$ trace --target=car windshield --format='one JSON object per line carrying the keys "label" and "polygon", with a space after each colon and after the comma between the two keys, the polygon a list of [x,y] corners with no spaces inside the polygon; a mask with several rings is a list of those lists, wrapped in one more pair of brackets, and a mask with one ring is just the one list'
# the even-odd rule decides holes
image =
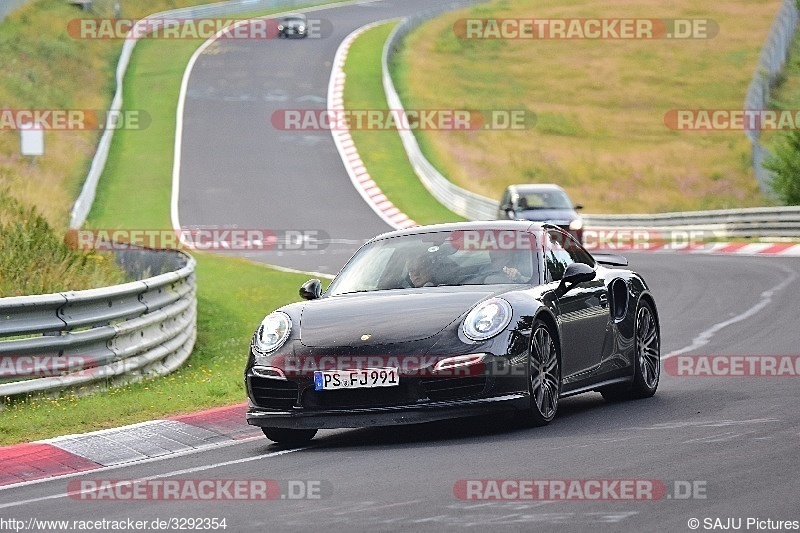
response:
{"label": "car windshield", "polygon": [[348,293],[435,286],[514,284],[531,284],[535,278],[533,264],[534,237],[529,233],[511,230],[458,230],[450,232],[435,232],[393,237],[377,240],[361,248],[330,285],[327,294],[332,296]]}
{"label": "car windshield", "polygon": [[288,16],[283,19],[284,22],[289,23],[304,23],[306,19],[304,17],[298,16]]}
{"label": "car windshield", "polygon": [[517,202],[517,209],[521,211],[527,210],[544,209],[573,209],[573,206],[566,194],[558,190],[544,191],[521,193]]}

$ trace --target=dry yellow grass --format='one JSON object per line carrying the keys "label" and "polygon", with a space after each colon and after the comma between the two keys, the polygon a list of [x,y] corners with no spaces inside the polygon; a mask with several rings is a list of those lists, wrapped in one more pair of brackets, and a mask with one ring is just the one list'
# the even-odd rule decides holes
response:
{"label": "dry yellow grass", "polygon": [[[2,22],[0,35],[0,109],[77,109],[104,110],[108,108],[115,88],[114,69],[123,40],[78,40],[68,36],[67,25],[70,20],[83,17],[111,17],[113,0],[96,0],[96,13],[86,13],[62,0],[41,0],[16,11]],[[16,131],[0,131],[0,190],[7,190],[26,205],[33,205],[57,229],[65,228],[68,223],[68,214],[87,174],[101,131],[48,131],[45,135],[45,154],[33,163],[20,155],[20,134]],[[212,0],[138,0],[124,3],[123,17],[137,18],[156,11],[196,4],[207,3]]]}
{"label": "dry yellow grass", "polygon": [[[666,4],[652,0],[581,1],[566,3],[550,0],[510,0],[448,14],[424,25],[411,35],[398,65],[400,91],[408,108],[527,109],[538,116],[536,127],[526,131],[422,132],[422,142],[435,162],[456,184],[497,199],[505,185],[524,182],[557,182],[566,188],[576,202],[585,203],[588,212],[652,212],[765,205],[750,168],[750,147],[742,131],[678,132],[665,127],[664,114],[671,109],[740,109],[760,51],[781,1],[723,1],[700,5],[691,0],[679,0]],[[453,35],[453,22],[465,17],[578,18],[699,18],[715,20],[721,30],[714,38],[686,40],[462,40]]]}

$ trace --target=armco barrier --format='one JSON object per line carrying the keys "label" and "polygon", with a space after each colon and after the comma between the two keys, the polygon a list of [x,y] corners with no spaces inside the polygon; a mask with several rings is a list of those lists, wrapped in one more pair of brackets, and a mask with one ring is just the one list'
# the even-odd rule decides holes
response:
{"label": "armco barrier", "polygon": [[701,231],[711,233],[718,239],[757,238],[778,238],[782,237],[800,239],[800,207],[792,206],[788,207],[773,207],[719,210],[696,212],[682,212],[655,214],[627,215],[584,215],[585,226],[591,228],[639,228],[659,230]]}
{"label": "armco barrier", "polygon": [[[80,194],[71,211],[70,228],[79,229],[87,218],[94,200],[98,183],[106,164],[114,133],[113,121],[122,108],[123,100],[123,81],[137,40],[131,37],[125,39],[117,66],[115,78],[116,90],[108,115],[108,120]],[[166,11],[150,15],[141,21],[141,26],[132,28],[129,36],[134,32],[141,33],[140,29],[154,27],[146,21],[169,19],[184,19],[225,16],[270,9],[299,7],[319,4],[321,0],[233,0],[229,1]]]}
{"label": "armco barrier", "polygon": [[[428,191],[441,203],[457,214],[472,220],[487,220],[495,218],[498,206],[498,202],[459,187],[448,180],[425,158],[412,131],[399,129],[398,132],[410,162],[415,172]],[[477,1],[463,1],[459,2],[445,2],[434,8],[405,19],[395,27],[385,43],[382,56],[382,72],[383,84],[389,109],[401,110],[403,106],[390,74],[389,62],[398,49],[403,38],[412,30],[425,21],[444,12],[466,7],[483,2]]]}
{"label": "armco barrier", "polygon": [[[693,212],[632,215],[584,215],[584,221],[588,228],[632,228],[686,230],[699,230],[713,232],[717,238],[800,237],[800,207],[769,207]],[[408,158],[421,182],[438,201],[457,214],[472,220],[486,220],[496,218],[499,202],[456,186],[441,174],[424,156],[412,131],[400,129],[399,133]],[[397,110],[404,109],[391,77],[389,65],[392,57],[400,47],[402,39],[415,28],[425,21],[446,11],[467,7],[480,2],[463,1],[443,3],[435,8],[405,19],[395,27],[384,45],[382,61],[382,80],[389,108]],[[762,54],[762,64],[765,57],[770,58],[768,64],[773,65],[783,61],[773,56],[775,47],[769,41]],[[794,2],[787,0],[779,13],[774,26],[795,28],[797,22],[796,17],[787,23],[780,22],[781,13],[788,9],[787,4]]]}
{"label": "armco barrier", "polygon": [[117,260],[131,276],[145,279],[111,287],[42,295],[0,298],[0,398],[34,392],[57,390],[82,385],[99,383],[123,376],[127,380],[170,372],[182,364],[192,351],[196,335],[195,259],[180,251],[129,250],[117,252]]}
{"label": "armco barrier", "polygon": [[[800,18],[800,11],[795,0],[784,0],[774,20],[760,56],[759,61],[745,97],[744,110],[759,110],[768,109],[771,97],[770,92],[785,64]],[[771,155],[768,150],[760,144],[760,131],[756,129],[749,129],[746,133],[752,145],[752,162],[755,175],[762,193],[768,194],[772,192],[771,182],[772,176],[771,172],[764,168],[763,164]]]}

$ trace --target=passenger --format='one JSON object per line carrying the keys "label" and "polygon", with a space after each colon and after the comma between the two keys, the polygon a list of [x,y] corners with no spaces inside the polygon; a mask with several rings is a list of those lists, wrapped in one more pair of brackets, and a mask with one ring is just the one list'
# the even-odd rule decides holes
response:
{"label": "passenger", "polygon": [[525,255],[530,256],[528,252],[522,250],[514,252],[500,251],[494,251],[490,253],[490,273],[485,279],[484,283],[489,284],[516,283],[528,283],[531,278],[531,274],[525,275],[529,269],[524,266]]}

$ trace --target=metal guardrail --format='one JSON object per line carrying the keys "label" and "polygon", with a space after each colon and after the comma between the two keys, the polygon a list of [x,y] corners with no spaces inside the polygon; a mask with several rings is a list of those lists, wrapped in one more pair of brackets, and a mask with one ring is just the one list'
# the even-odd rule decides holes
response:
{"label": "metal guardrail", "polygon": [[[761,52],[756,70],[747,91],[744,103],[744,110],[763,110],[768,109],[770,100],[770,90],[775,83],[786,61],[800,18],[800,11],[795,0],[784,0],[774,20],[764,46]],[[755,175],[763,194],[772,194],[771,180],[773,174],[762,165],[770,157],[770,152],[760,144],[760,129],[750,129],[745,132],[752,143],[752,162]]]}
{"label": "metal guardrail", "polygon": [[[21,394],[54,390],[106,381],[124,376],[127,381],[148,375],[167,373],[179,367],[191,353],[196,337],[196,317],[195,260],[184,252],[134,250],[118,253],[118,259],[130,274],[142,277],[148,270],[152,275],[143,280],[107,288],[0,299],[0,398]],[[97,185],[106,163],[114,132],[113,115],[121,110],[123,101],[123,80],[137,40],[125,39],[116,71],[117,88],[110,107],[109,118],[81,192],[71,211],[71,228],[76,229],[83,225],[94,201]],[[156,13],[142,20],[185,19],[232,15],[245,12],[318,4],[313,0],[234,0]],[[146,28],[155,27],[144,22]]]}
{"label": "metal guardrail", "polygon": [[719,239],[738,238],[784,237],[800,239],[800,207],[774,207],[718,210],[698,212],[685,212],[631,215],[584,215],[585,226],[589,228],[638,228],[667,231],[700,231],[709,233]]}
{"label": "metal guardrail", "polygon": [[[428,191],[441,203],[457,214],[472,220],[488,220],[496,218],[498,202],[459,187],[448,180],[425,158],[412,131],[397,129],[409,160],[415,172]],[[400,22],[393,30],[385,43],[382,56],[382,79],[389,109],[399,110],[404,109],[390,74],[389,63],[401,45],[402,39],[411,31],[423,22],[444,12],[466,7],[483,2],[475,1],[445,2],[432,9],[419,13]]]}
{"label": "metal guardrail", "polygon": [[[152,29],[155,25],[143,23],[142,26],[132,28],[123,45],[115,74],[116,90],[110,108],[106,125],[80,194],[73,206],[70,215],[70,228],[79,229],[84,223],[90,211],[95,198],[97,186],[106,164],[114,133],[113,122],[122,108],[123,100],[123,81],[136,44],[138,40],[132,37],[134,31],[138,34],[143,33],[142,28]],[[270,9],[299,7],[319,4],[320,0],[233,0],[166,11],[150,15],[143,20],[186,19],[221,16],[227,16],[243,13]]]}
{"label": "metal guardrail", "polygon": [[0,298],[0,398],[22,394],[63,389],[69,387],[105,382],[123,376],[127,380],[167,373],[179,367],[191,353],[196,338],[196,314],[195,261],[189,254],[176,251],[130,250],[117,252],[117,260],[130,275],[146,279],[110,287],[42,295]]}
{"label": "metal guardrail", "polygon": [[[776,207],[654,214],[626,215],[584,215],[584,222],[588,228],[630,228],[708,231],[717,238],[800,237],[800,207]],[[411,130],[398,130],[399,134],[414,171],[428,191],[441,203],[454,212],[471,220],[486,220],[496,218],[499,202],[456,186],[445,177],[425,158]],[[392,80],[389,65],[392,57],[400,47],[402,39],[423,22],[446,11],[466,7],[479,2],[464,1],[447,3],[405,19],[395,27],[385,43],[382,60],[382,78],[389,109],[403,110],[403,106]],[[789,44],[798,19],[786,22],[779,20],[791,3],[796,17],[797,8],[792,0],[785,0],[771,33],[776,33],[775,24],[781,28],[781,37],[770,37],[762,55],[761,65],[782,65],[784,60],[770,43],[774,40],[783,43],[787,33]],[[768,85],[764,85],[764,96],[769,97]]]}

